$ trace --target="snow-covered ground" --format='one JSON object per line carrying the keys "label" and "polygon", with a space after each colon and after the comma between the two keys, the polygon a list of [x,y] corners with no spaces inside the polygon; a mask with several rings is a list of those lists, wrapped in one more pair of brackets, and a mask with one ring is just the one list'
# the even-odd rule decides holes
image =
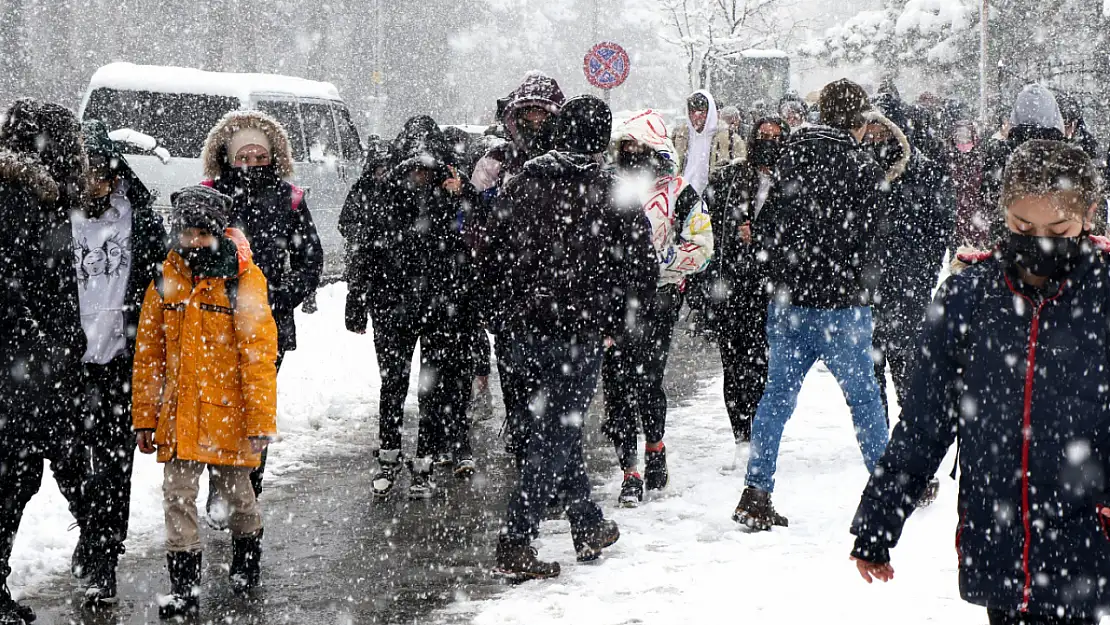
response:
{"label": "snow-covered ground", "polygon": [[854,437],[849,413],[835,380],[819,366],[807,377],[795,416],[787,427],[780,458],[775,497],[776,508],[791,519],[789,528],[761,534],[746,534],[729,518],[743,488],[743,467],[727,472],[734,451],[719,378],[708,383],[689,404],[672,410],[668,420],[669,489],[635,509],[615,508],[621,474],[615,467],[607,486],[594,492],[623,530],[621,539],[598,563],[576,565],[567,522],[547,522],[537,544],[541,557],[558,560],[564,567],[560,579],[517,585],[493,600],[454,604],[443,614],[450,621],[466,620],[478,625],[569,623],[577,625],[707,623],[875,623],[980,625],[987,620],[984,611],[959,600],[954,535],[957,520],[955,483],[944,477],[939,501],[910,519],[900,546],[891,553],[897,577],[887,585],[866,585],[847,556],[853,540],[847,530],[867,477]]}
{"label": "snow-covered ground", "polygon": [[[371,335],[354,335],[344,330],[343,313],[346,284],[325,286],[318,294],[319,311],[311,316],[298,311],[298,350],[288,353],[279,376],[279,431],[283,438],[271,447],[266,478],[269,484],[295,478],[297,472],[322,454],[354,450],[353,440],[364,446],[377,408],[380,381]],[[68,571],[69,559],[78,537],[77,530],[67,531],[73,520],[48,468],[40,492],[33,498],[26,511],[14,546],[9,583],[15,595],[33,595],[35,588]],[[137,454],[134,471],[128,551],[160,550],[163,539],[162,472],[154,457]],[[410,384],[409,403],[415,403],[416,368]],[[207,480],[202,479],[200,503],[207,498]]]}

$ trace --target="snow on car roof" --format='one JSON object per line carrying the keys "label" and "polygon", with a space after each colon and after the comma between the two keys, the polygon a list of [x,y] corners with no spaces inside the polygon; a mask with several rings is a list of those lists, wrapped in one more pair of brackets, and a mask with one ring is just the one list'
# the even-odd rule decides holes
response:
{"label": "snow on car roof", "polygon": [[740,55],[747,58],[763,58],[767,59],[778,58],[789,58],[789,55],[785,52],[780,50],[760,49],[748,49],[740,52]]}
{"label": "snow on car roof", "polygon": [[96,71],[90,82],[90,91],[99,88],[167,93],[207,94],[238,98],[246,102],[252,94],[262,93],[295,95],[299,97],[340,100],[338,90],[333,84],[280,75],[263,74],[210,72],[191,68],[113,63],[102,67]]}

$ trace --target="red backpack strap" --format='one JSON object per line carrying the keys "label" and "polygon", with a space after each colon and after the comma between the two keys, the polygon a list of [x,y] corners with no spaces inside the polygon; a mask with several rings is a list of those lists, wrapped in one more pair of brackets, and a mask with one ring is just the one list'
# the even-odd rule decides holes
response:
{"label": "red backpack strap", "polygon": [[305,191],[296,185],[291,185],[291,205],[293,211],[298,211],[302,204],[305,195]]}

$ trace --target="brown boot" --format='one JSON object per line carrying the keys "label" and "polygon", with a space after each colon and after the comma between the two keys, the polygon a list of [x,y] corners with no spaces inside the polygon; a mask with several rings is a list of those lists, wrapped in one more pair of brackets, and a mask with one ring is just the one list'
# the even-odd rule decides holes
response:
{"label": "brown boot", "polygon": [[499,538],[497,553],[497,565],[494,573],[498,576],[517,582],[558,577],[561,571],[560,566],[557,562],[546,562],[539,560],[537,550],[526,540],[517,540],[503,536]]}
{"label": "brown boot", "polygon": [[749,486],[745,490],[732,516],[734,521],[743,525],[752,531],[768,531],[774,526],[788,527],[788,519],[775,511],[771,502],[771,493]]}
{"label": "brown boot", "polygon": [[572,526],[572,536],[577,555],[577,562],[589,562],[599,558],[603,549],[611,546],[617,542],[620,536],[619,528],[615,522],[610,520],[603,520],[596,526],[581,530],[577,530]]}

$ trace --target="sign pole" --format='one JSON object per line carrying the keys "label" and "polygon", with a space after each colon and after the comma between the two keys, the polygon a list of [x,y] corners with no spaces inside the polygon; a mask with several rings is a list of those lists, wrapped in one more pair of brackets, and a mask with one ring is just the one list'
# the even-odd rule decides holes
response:
{"label": "sign pole", "polygon": [[981,0],[980,12],[981,18],[980,41],[980,62],[979,67],[980,91],[979,114],[981,123],[989,125],[988,51],[989,29],[989,0]]}

